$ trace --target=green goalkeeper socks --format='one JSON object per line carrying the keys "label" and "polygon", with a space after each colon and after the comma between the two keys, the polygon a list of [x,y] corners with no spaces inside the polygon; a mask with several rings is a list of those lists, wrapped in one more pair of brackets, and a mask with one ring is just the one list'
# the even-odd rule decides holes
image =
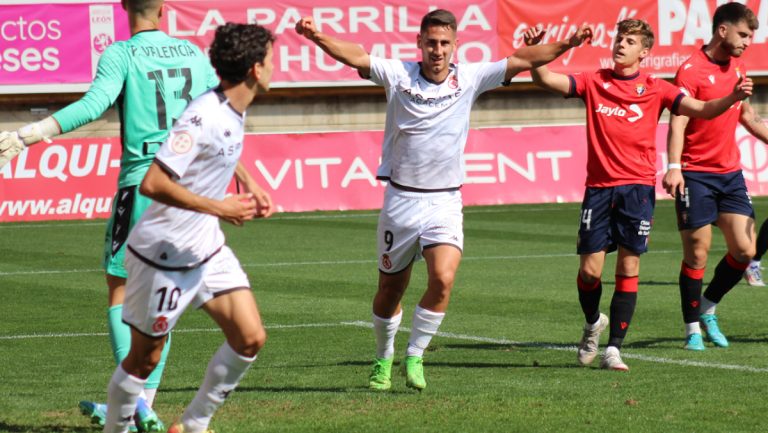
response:
{"label": "green goalkeeper socks", "polygon": [[[131,335],[130,327],[122,321],[122,304],[113,306],[108,309],[108,325],[110,340],[114,357],[118,365],[127,355],[130,349]],[[163,350],[159,363],[147,379],[145,387],[151,389],[158,387],[165,367],[167,358],[171,344],[171,335],[169,334],[168,339]]]}

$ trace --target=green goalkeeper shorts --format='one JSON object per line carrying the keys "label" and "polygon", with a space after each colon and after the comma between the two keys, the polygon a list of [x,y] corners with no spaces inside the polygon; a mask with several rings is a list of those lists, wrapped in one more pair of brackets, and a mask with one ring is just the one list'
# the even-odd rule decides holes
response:
{"label": "green goalkeeper shorts", "polygon": [[119,189],[113,200],[112,214],[108,222],[105,236],[103,268],[107,274],[118,277],[127,278],[127,273],[124,266],[124,258],[127,238],[130,231],[151,203],[151,199],[140,194],[137,186],[130,186]]}

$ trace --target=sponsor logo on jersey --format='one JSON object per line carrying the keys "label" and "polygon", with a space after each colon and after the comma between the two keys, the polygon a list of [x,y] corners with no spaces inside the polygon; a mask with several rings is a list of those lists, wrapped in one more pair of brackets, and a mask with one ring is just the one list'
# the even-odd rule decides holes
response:
{"label": "sponsor logo on jersey", "polygon": [[199,116],[193,116],[190,120],[189,122],[193,125],[199,127],[201,127],[202,123],[202,118]]}
{"label": "sponsor logo on jersey", "polygon": [[684,65],[683,69],[685,70],[689,69],[694,66],[693,65],[689,63],[688,63]]}
{"label": "sponsor logo on jersey", "polygon": [[709,75],[708,80],[712,83],[710,84],[715,84],[715,76],[713,75]]}
{"label": "sponsor logo on jersey", "polygon": [[598,107],[595,111],[608,117],[614,116],[618,116],[623,117],[627,114],[626,110],[619,107],[611,107],[605,106],[601,103],[598,103]]}
{"label": "sponsor logo on jersey", "polygon": [[184,154],[190,151],[193,145],[193,138],[187,131],[182,131],[175,134],[174,135],[171,141],[171,149],[177,154]]}
{"label": "sponsor logo on jersey", "polygon": [[158,333],[163,333],[167,332],[168,328],[168,324],[167,319],[165,316],[159,316],[155,321],[152,326],[152,328],[153,332]]}
{"label": "sponsor logo on jersey", "polygon": [[610,83],[604,82],[602,86],[603,86],[603,88],[607,90],[611,85]]}
{"label": "sponsor logo on jersey", "polygon": [[735,70],[737,78],[742,78],[742,76],[739,68],[737,67]]}
{"label": "sponsor logo on jersey", "polygon": [[644,114],[642,110],[639,105],[635,104],[631,104],[628,108],[632,112],[636,114],[636,116],[631,117],[627,119],[628,121],[633,123],[642,118]]}

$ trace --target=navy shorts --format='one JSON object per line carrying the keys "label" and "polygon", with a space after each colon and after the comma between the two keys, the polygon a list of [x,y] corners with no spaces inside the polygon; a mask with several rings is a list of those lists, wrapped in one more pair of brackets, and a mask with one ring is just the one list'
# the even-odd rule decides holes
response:
{"label": "navy shorts", "polygon": [[676,208],[679,230],[696,229],[716,222],[720,213],[731,213],[755,217],[751,199],[747,190],[742,172],[740,171],[724,174],[701,172],[683,171],[685,186],[684,195],[678,195],[676,199]]}
{"label": "navy shorts", "polygon": [[604,250],[611,252],[616,250],[619,245],[637,254],[641,254],[647,251],[649,236],[652,225],[652,219],[655,203],[655,191],[654,186],[635,184],[604,188],[590,187],[586,189],[582,204],[580,225],[577,243],[577,254],[584,254],[595,253]]}

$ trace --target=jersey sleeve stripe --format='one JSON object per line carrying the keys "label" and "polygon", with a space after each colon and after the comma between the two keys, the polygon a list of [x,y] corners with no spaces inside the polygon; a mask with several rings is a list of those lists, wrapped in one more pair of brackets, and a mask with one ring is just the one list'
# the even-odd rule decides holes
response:
{"label": "jersey sleeve stripe", "polygon": [[685,95],[684,93],[679,93],[677,97],[675,99],[673,103],[671,108],[671,112],[675,115],[679,115],[679,106],[682,100]]}
{"label": "jersey sleeve stripe", "polygon": [[566,98],[571,98],[576,96],[576,89],[577,85],[575,79],[572,75],[568,75],[569,83],[569,90],[567,96],[566,94]]}
{"label": "jersey sleeve stripe", "polygon": [[182,177],[172,169],[161,160],[157,157],[154,160],[162,169],[172,177],[175,179],[179,179]]}

